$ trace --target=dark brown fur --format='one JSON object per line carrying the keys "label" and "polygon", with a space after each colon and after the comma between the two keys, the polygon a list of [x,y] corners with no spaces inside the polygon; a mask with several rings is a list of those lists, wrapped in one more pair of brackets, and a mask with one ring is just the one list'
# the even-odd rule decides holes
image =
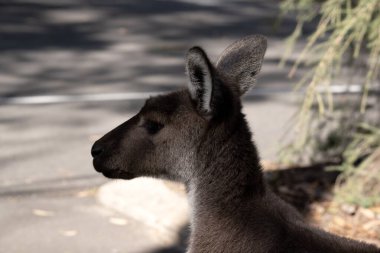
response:
{"label": "dark brown fur", "polygon": [[206,252],[305,253],[319,253],[324,252],[337,253],[380,252],[375,246],[333,235],[306,224],[302,218],[292,207],[281,200],[268,189],[264,182],[257,151],[251,140],[251,134],[247,123],[242,113],[240,96],[251,86],[259,71],[266,46],[265,39],[261,36],[249,36],[231,45],[223,54],[215,67],[211,64],[203,50],[197,47],[190,50],[187,56],[187,70],[189,78],[189,89],[187,89],[161,96],[150,98],[138,114],[103,137],[94,144],[92,151],[95,169],[108,177],[128,179],[141,176],[167,178],[184,182],[187,187],[192,211],[191,220],[191,237],[188,252],[195,253]]}

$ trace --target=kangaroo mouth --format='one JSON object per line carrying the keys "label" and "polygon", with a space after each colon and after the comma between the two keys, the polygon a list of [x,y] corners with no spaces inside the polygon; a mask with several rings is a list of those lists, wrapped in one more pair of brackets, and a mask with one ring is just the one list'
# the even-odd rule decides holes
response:
{"label": "kangaroo mouth", "polygon": [[120,178],[120,173],[117,169],[116,171],[105,171],[101,172],[105,177],[113,179],[117,179]]}
{"label": "kangaroo mouth", "polygon": [[93,161],[93,166],[96,171],[100,173],[104,173],[102,172],[105,171],[110,170],[105,168],[104,167],[101,162],[98,158],[94,158]]}
{"label": "kangaroo mouth", "polygon": [[106,171],[100,172],[106,177],[112,179],[131,179],[135,178],[135,175],[129,172],[127,172],[120,170],[113,170],[111,171]]}
{"label": "kangaroo mouth", "polygon": [[96,171],[104,175],[105,177],[113,179],[131,179],[135,178],[135,175],[133,173],[119,169],[120,168],[113,169],[112,167],[112,169],[105,166],[97,159],[93,159],[93,166]]}

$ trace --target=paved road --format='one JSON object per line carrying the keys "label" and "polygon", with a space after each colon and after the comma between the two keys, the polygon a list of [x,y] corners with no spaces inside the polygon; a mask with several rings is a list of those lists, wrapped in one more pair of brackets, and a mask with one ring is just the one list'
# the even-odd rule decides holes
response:
{"label": "paved road", "polygon": [[[292,82],[285,78],[289,65],[282,69],[276,67],[284,49],[284,36],[289,33],[294,21],[288,18],[283,19],[283,25],[275,31],[274,26],[278,12],[275,2],[211,0],[207,1],[114,1],[110,4],[102,1],[10,1],[0,1],[0,104],[0,164],[0,252],[160,252],[171,243],[163,240],[149,227],[98,203],[95,198],[97,188],[107,181],[92,170],[89,150],[94,140],[135,113],[142,104],[143,100],[121,101],[102,101],[31,105],[7,104],[3,102],[10,98],[40,95],[72,95],[171,91],[185,84],[183,56],[187,48],[195,44],[203,46],[213,59],[231,42],[247,34],[260,33],[268,37],[269,47],[257,89],[290,89]],[[271,94],[257,94],[253,91],[245,100],[245,109],[263,158],[274,159],[285,126],[296,109],[297,97],[289,93]]]}

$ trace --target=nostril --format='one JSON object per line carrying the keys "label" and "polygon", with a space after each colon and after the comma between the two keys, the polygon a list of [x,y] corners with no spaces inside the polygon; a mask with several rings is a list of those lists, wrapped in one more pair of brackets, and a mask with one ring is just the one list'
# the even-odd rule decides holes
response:
{"label": "nostril", "polygon": [[98,144],[95,143],[92,147],[91,150],[91,154],[94,159],[95,157],[100,155],[103,151],[103,147]]}

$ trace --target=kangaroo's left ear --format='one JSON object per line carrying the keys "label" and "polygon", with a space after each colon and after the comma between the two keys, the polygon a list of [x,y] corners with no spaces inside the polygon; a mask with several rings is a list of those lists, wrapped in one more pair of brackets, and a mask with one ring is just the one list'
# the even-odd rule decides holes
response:
{"label": "kangaroo's left ear", "polygon": [[197,108],[200,114],[207,117],[211,117],[213,113],[213,109],[212,100],[214,86],[214,71],[213,67],[208,58],[205,52],[199,47],[194,47],[188,50],[186,57],[186,69],[188,76],[188,88],[193,101],[195,101]]}
{"label": "kangaroo's left ear", "polygon": [[243,38],[235,42],[225,49],[219,58],[216,65],[216,69],[226,77],[239,91],[240,95],[242,95],[250,89],[255,83],[257,76],[260,71],[267,44],[266,38],[261,35],[252,35]]}

